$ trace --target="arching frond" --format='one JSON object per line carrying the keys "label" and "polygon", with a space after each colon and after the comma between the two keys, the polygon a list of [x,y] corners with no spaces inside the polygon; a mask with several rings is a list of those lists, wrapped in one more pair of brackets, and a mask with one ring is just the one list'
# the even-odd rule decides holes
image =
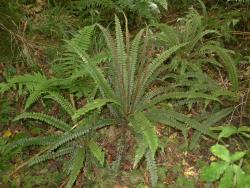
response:
{"label": "arching frond", "polygon": [[36,120],[47,123],[47,124],[59,129],[63,131],[69,131],[70,129],[70,125],[69,125],[63,121],[55,118],[51,116],[41,113],[30,112],[26,112],[24,113],[19,115],[12,121],[18,121],[22,119],[31,119]]}
{"label": "arching frond", "polygon": [[32,166],[39,163],[49,160],[58,158],[59,157],[69,154],[74,152],[75,149],[73,147],[69,147],[67,148],[61,149],[55,152],[51,152],[44,154],[40,156],[35,157],[28,161],[28,166]]}
{"label": "arching frond", "polygon": [[137,129],[140,129],[142,134],[143,134],[144,139],[147,143],[148,147],[149,147],[152,154],[154,156],[158,147],[158,139],[155,128],[147,118],[142,112],[135,114],[133,118],[132,116],[131,122],[133,126],[137,127]]}
{"label": "arching frond", "polygon": [[72,161],[74,163],[71,165],[71,169],[68,182],[67,183],[66,188],[70,188],[73,187],[74,182],[76,181],[77,177],[79,174],[84,164],[85,158],[85,149],[81,148],[77,148]]}
{"label": "arching frond", "polygon": [[58,93],[54,92],[49,92],[49,94],[43,97],[46,98],[51,99],[55,101],[60,104],[63,109],[71,116],[74,114],[75,110],[71,104],[71,103],[67,101],[69,100],[66,100],[63,96]]}

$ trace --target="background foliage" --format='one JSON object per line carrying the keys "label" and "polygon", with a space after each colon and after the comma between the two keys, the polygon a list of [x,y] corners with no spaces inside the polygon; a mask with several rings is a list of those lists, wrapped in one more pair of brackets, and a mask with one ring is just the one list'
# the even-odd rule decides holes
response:
{"label": "background foliage", "polygon": [[0,3],[0,177],[0,187],[179,187],[205,187],[248,188],[250,173],[249,155],[250,89],[249,21],[250,13],[248,0],[185,0],[178,1],[164,0],[11,0]]}

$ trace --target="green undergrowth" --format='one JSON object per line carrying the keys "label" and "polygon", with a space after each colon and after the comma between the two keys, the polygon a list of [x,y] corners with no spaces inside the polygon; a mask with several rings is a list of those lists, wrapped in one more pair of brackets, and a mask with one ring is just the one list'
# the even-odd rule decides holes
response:
{"label": "green undergrowth", "polygon": [[128,0],[96,0],[92,1],[82,0],[59,1],[55,0],[17,0],[0,4],[0,178],[0,187],[125,187],[143,188],[148,187],[193,188],[197,187],[248,188],[250,171],[249,156],[250,139],[249,119],[250,106],[249,91],[250,84],[249,31],[249,1],[183,0],[179,2],[160,0],[140,1]]}

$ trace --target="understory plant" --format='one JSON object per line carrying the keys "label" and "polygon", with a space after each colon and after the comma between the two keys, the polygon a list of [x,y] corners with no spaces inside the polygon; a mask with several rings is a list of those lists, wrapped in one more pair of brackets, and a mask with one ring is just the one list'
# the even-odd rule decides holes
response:
{"label": "understory plant", "polygon": [[201,90],[208,93],[209,92],[213,95],[225,95],[226,91],[221,89],[216,82],[213,81],[214,75],[212,75],[210,70],[217,70],[219,74],[222,74],[224,68],[228,76],[232,91],[238,91],[238,81],[236,68],[235,63],[231,57],[231,55],[233,52],[227,49],[223,48],[216,38],[220,37],[218,31],[214,30],[207,29],[203,17],[199,15],[197,11],[192,8],[187,15],[183,18],[179,19],[179,23],[175,26],[171,26],[164,24],[157,24],[161,31],[159,32],[157,37],[161,41],[163,45],[169,48],[186,42],[186,45],[178,51],[174,57],[169,65],[169,69],[173,71],[175,74],[182,75],[186,75],[193,74],[193,76],[181,80],[181,84],[185,85],[188,79],[192,78],[195,80],[203,80],[207,82],[205,88],[201,88],[197,87],[197,84],[193,86],[194,89]]}
{"label": "understory plant", "polygon": [[[181,130],[187,134],[188,127],[192,127],[200,133],[216,139],[216,135],[205,126],[195,119],[189,118],[183,114],[176,112],[172,109],[163,109],[160,104],[171,100],[188,99],[186,100],[198,99],[205,99],[209,101],[219,101],[218,97],[206,93],[193,90],[182,90],[175,83],[163,84],[160,79],[165,76],[168,67],[164,65],[165,60],[172,62],[172,56],[177,53],[189,43],[187,42],[179,43],[170,47],[169,49],[164,50],[159,54],[155,56],[155,39],[152,31],[148,28],[140,30],[135,36],[133,40],[131,40],[127,25],[127,21],[125,17],[125,37],[124,37],[119,19],[115,16],[115,37],[109,31],[101,25],[97,25],[101,30],[104,36],[108,50],[105,50],[100,53],[106,53],[108,58],[97,63],[96,59],[100,54],[93,55],[89,54],[78,45],[81,37],[77,36],[78,40],[72,40],[67,42],[71,48],[71,52],[65,55],[67,60],[77,60],[81,59],[81,63],[78,61],[77,65],[81,65],[84,70],[93,78],[97,84],[102,97],[118,101],[119,106],[111,104],[107,105],[111,116],[119,121],[118,128],[123,130],[125,136],[128,131],[132,133],[137,142],[133,167],[136,168],[143,157],[145,157],[151,180],[152,187],[155,187],[157,183],[157,167],[155,162],[155,158],[159,143],[155,125],[159,122]],[[84,36],[89,36],[90,30],[86,26],[85,33],[81,38],[81,46],[85,45]],[[221,114],[227,115],[230,110],[229,108]],[[220,115],[216,121],[224,116]]]}
{"label": "understory plant", "polygon": [[[243,161],[248,159],[244,156],[249,155],[246,151],[238,151],[232,154],[224,145],[217,144],[212,146],[210,150],[218,159],[217,161],[213,162],[208,166],[203,167],[201,171],[201,176],[202,180],[210,183],[219,181],[219,188],[245,188],[249,187],[250,183],[250,175],[246,173],[243,169]],[[231,137],[237,134],[242,135],[247,139],[249,139],[249,134],[250,130],[248,126],[241,126],[239,129],[231,125],[226,125],[224,126],[215,127],[214,130],[221,130],[220,134],[218,135],[218,139],[220,140]]]}
{"label": "understory plant", "polygon": [[[21,164],[15,169],[13,173],[17,172],[21,168],[27,166],[29,167],[42,162],[63,157],[67,157],[67,159],[64,163],[65,174],[69,176],[66,186],[68,188],[72,187],[82,169],[86,169],[93,164],[99,163],[102,167],[104,164],[104,153],[102,149],[96,141],[96,130],[115,123],[112,119],[100,119],[97,115],[100,108],[106,104],[113,101],[105,99],[97,99],[91,102],[87,103],[84,107],[77,109],[60,94],[53,92],[49,92],[43,98],[52,100],[58,103],[70,119],[61,118],[61,119],[39,112],[25,112],[17,116],[13,121],[18,121],[28,119],[44,123],[56,129],[53,134],[49,134],[42,136],[26,138],[22,138],[10,144],[5,151],[5,155],[17,148],[22,148],[30,146],[38,146],[41,148],[40,152],[25,162]],[[84,115],[85,119],[81,119]]]}
{"label": "understory plant", "polygon": [[[217,182],[219,183],[219,188],[248,188],[250,184],[250,174],[244,171],[243,167],[245,163],[244,164],[244,160],[248,160],[246,155],[249,155],[248,151],[237,151],[233,153],[230,152],[225,145],[222,145],[217,143],[210,148],[211,153],[218,158],[216,161],[214,161],[208,166],[203,167],[201,171],[201,179],[206,182],[210,183]],[[248,126],[241,126],[237,128],[231,125],[225,125],[211,128],[215,131],[220,131],[218,136],[218,140],[222,141],[222,139],[226,139],[232,137],[236,135],[240,136],[244,136],[244,138],[249,139],[249,135],[250,129]],[[248,146],[246,144],[247,148],[248,150]]]}
{"label": "understory plant", "polygon": [[[219,96],[230,95],[226,91],[222,94],[219,86],[213,87],[213,91],[219,89],[219,94],[212,94],[205,89],[196,89],[192,87],[200,77],[202,81],[214,80],[209,77],[198,67],[188,71],[182,68],[176,67],[189,83],[188,87],[174,81],[165,81],[167,77],[172,77],[168,64],[174,65],[181,52],[191,44],[188,40],[179,42],[168,47],[164,46],[160,52],[155,47],[158,40],[148,27],[141,29],[132,40],[128,28],[128,24],[125,16],[125,38],[119,18],[115,16],[115,30],[114,34],[99,24],[84,27],[70,40],[66,40],[65,50],[61,60],[65,75],[65,77],[60,79],[53,78],[48,79],[39,74],[41,82],[28,74],[28,81],[22,82],[22,79],[14,78],[0,85],[0,92],[4,92],[18,85],[25,86],[30,93],[25,106],[26,111],[41,97],[52,99],[59,103],[72,119],[62,120],[42,113],[32,112],[26,112],[16,117],[15,121],[28,118],[42,121],[60,130],[59,134],[40,138],[31,138],[19,141],[9,148],[18,146],[41,145],[46,147],[39,154],[21,166],[33,164],[65,155],[69,155],[73,158],[69,164],[69,179],[67,187],[72,187],[78,175],[89,161],[87,157],[94,156],[103,166],[104,162],[104,153],[94,138],[99,129],[111,124],[116,126],[122,133],[122,145],[126,146],[126,135],[132,135],[136,142],[135,156],[132,168],[137,168],[145,156],[147,166],[150,176],[152,187],[156,187],[158,178],[157,173],[156,157],[157,151],[160,146],[156,129],[157,123],[161,123],[182,131],[186,139],[190,128],[197,131],[193,144],[197,142],[202,134],[217,139],[217,135],[211,131],[209,127],[230,113],[232,109],[227,108],[199,118],[191,118],[177,111],[171,106],[171,102],[185,101],[205,100],[207,104],[220,102]],[[91,78],[96,83],[96,94],[84,108],[77,109],[60,95],[55,92],[67,82],[67,88],[72,83],[86,76]],[[96,28],[100,29],[105,39],[105,47],[96,53],[90,52],[92,36]],[[227,61],[229,69],[233,71],[229,74],[235,90],[237,85],[235,69],[234,65]],[[107,105],[107,113],[89,112]],[[211,81],[209,86],[212,86],[215,81]],[[125,154],[121,151],[119,158]],[[203,84],[198,82],[199,88]],[[176,78],[181,78],[176,73]],[[192,77],[193,72],[196,77]]]}
{"label": "understory plant", "polygon": [[250,175],[245,172],[242,168],[242,161],[247,152],[242,151],[238,151],[232,154],[229,151],[224,145],[217,144],[213,146],[212,146],[210,150],[211,150],[212,154],[220,159],[215,162],[212,162],[209,166],[205,166],[201,171],[201,178],[202,180],[210,183],[214,182],[219,181],[219,188],[248,188],[250,183]]}

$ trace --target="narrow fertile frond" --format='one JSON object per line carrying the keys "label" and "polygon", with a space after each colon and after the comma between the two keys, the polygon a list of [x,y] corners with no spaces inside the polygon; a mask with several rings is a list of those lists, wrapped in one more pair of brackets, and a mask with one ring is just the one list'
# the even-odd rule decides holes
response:
{"label": "narrow fertile frond", "polygon": [[70,125],[69,125],[63,121],[55,118],[51,116],[42,113],[30,112],[25,112],[15,117],[13,121],[18,121],[22,119],[30,119],[39,120],[39,121],[47,123],[47,124],[59,129],[63,131],[69,131],[70,129]]}
{"label": "narrow fertile frond", "polygon": [[111,53],[111,60],[110,65],[111,65],[110,69],[111,73],[111,81],[113,82],[115,94],[117,95],[117,98],[121,98],[122,92],[122,79],[120,66],[118,58],[118,54],[117,53],[115,41],[108,30],[102,26],[100,25],[98,25],[101,30],[103,34],[108,48]]}
{"label": "narrow fertile frond", "polygon": [[139,63],[138,64],[139,56],[138,58],[139,53],[138,53],[140,45],[141,38],[144,31],[144,28],[137,33],[137,34],[132,42],[131,48],[130,51],[130,56],[128,57],[129,59],[128,72],[129,84],[128,88],[129,102],[130,105],[131,101],[130,103],[132,96],[134,88],[135,81],[135,77],[136,69]]}
{"label": "narrow fertile frond", "polygon": [[230,114],[233,110],[235,108],[230,107],[228,108],[226,108],[212,114],[204,121],[203,120],[202,124],[208,127],[211,127],[212,126],[223,118],[224,118]]}
{"label": "narrow fertile frond", "polygon": [[117,59],[119,63],[119,71],[120,75],[117,75],[122,78],[121,83],[119,83],[121,86],[121,96],[123,97],[124,101],[122,101],[122,105],[124,106],[124,109],[126,109],[126,103],[128,99],[128,82],[127,57],[126,53],[125,48],[124,42],[123,35],[120,22],[117,16],[115,16],[115,23],[116,39],[115,41],[116,43]]}

